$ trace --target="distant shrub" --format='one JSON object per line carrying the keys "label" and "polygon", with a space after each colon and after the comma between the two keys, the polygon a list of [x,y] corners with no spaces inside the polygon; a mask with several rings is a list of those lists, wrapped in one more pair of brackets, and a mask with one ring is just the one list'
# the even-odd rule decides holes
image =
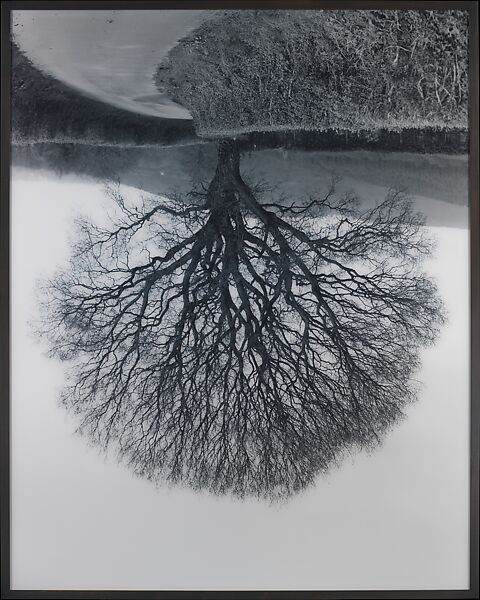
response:
{"label": "distant shrub", "polygon": [[353,11],[240,10],[222,12],[204,23],[172,49],[156,73],[156,84],[175,100],[188,108],[193,115],[198,134],[221,135],[247,131],[271,131],[289,129],[358,131],[379,129],[430,128],[446,129],[467,127],[468,55],[468,14],[464,11],[357,10]]}

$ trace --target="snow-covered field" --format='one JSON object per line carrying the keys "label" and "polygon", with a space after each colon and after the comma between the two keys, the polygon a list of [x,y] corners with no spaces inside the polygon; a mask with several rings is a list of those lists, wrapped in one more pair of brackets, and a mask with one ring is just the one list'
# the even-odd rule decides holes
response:
{"label": "snow-covered field", "polygon": [[327,189],[332,177],[339,177],[338,192],[349,191],[358,196],[363,206],[371,206],[383,198],[389,187],[401,187],[414,197],[416,209],[426,215],[428,225],[466,228],[468,224],[468,157],[464,155],[434,155],[392,152],[392,153],[367,151],[307,152],[299,151],[266,150],[252,153],[241,162],[245,176],[250,174],[253,180],[262,180],[274,186],[289,199],[300,198],[318,194]]}
{"label": "snow-covered field", "polygon": [[[389,187],[402,186],[414,197],[416,208],[427,215],[429,225],[467,228],[468,224],[468,155],[434,155],[392,152],[354,151],[324,151],[280,150],[256,150],[244,155],[241,162],[242,173],[254,183],[261,181],[271,186],[291,200],[320,194],[327,189],[333,176],[341,178],[337,189],[353,191],[360,196],[365,206],[381,198]],[[216,144],[199,144],[186,146],[146,148],[111,147],[101,154],[93,149],[96,170],[104,164],[106,171],[126,184],[141,190],[159,194],[184,193],[201,182],[208,183],[213,174],[216,163]],[[73,153],[70,163],[62,163],[71,172],[85,172],[92,159],[89,155],[89,149],[86,145],[82,152]],[[114,170],[119,161],[123,165],[117,174]],[[48,147],[38,151],[40,157],[43,151],[48,155]]]}
{"label": "snow-covered field", "polygon": [[189,112],[160,93],[154,84],[153,77],[157,66],[172,46],[182,37],[199,24],[204,17],[204,11],[118,10],[13,10],[13,26],[14,40],[36,66],[82,93],[112,105],[142,114],[171,118],[190,119]]}
{"label": "snow-covered field", "polygon": [[[234,588],[257,589],[386,589],[390,588],[455,589],[468,587],[469,401],[469,266],[467,206],[440,200],[424,185],[417,204],[428,213],[431,233],[438,239],[437,251],[426,267],[436,279],[448,312],[448,321],[436,345],[423,353],[423,366],[418,375],[424,386],[419,402],[408,410],[408,418],[393,431],[378,450],[353,456],[310,489],[280,506],[199,495],[186,489],[156,489],[144,480],[136,479],[113,459],[104,458],[73,434],[74,422],[56,403],[63,378],[62,365],[47,357],[41,344],[31,337],[29,322],[35,314],[35,279],[51,274],[68,256],[68,236],[75,213],[94,214],[103,202],[103,186],[90,180],[71,177],[58,178],[25,169],[14,169],[12,177],[12,548],[12,587],[26,589],[223,589]],[[351,174],[348,183],[367,199],[384,194],[386,182],[362,182]],[[435,226],[442,211],[452,211],[447,219],[454,226]],[[298,173],[285,173],[293,181]]]}

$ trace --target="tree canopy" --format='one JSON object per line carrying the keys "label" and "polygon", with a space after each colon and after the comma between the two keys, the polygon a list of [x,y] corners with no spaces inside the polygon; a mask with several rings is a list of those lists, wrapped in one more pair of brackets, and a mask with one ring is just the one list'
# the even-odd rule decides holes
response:
{"label": "tree canopy", "polygon": [[239,149],[231,140],[219,143],[217,168],[211,181],[180,197],[124,198],[119,188],[110,188],[112,220],[103,224],[82,220],[70,264],[43,285],[44,296],[42,333],[48,337],[54,355],[70,362],[70,384],[63,396],[64,404],[79,415],[82,430],[102,445],[115,447],[137,474],[156,480],[165,480],[238,496],[283,497],[302,489],[339,459],[346,448],[374,446],[402,414],[403,407],[417,395],[412,376],[419,365],[419,348],[433,342],[442,319],[442,307],[433,282],[420,270],[421,261],[431,251],[421,218],[401,191],[391,190],[380,204],[362,212],[351,194],[338,195],[333,184],[325,193],[306,199],[279,198],[265,186],[246,182],[241,174]]}

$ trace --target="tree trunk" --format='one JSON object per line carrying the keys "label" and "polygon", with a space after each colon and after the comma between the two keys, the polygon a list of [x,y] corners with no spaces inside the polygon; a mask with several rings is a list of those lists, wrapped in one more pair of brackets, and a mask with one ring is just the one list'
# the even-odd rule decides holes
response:
{"label": "tree trunk", "polygon": [[209,186],[207,194],[208,204],[211,208],[217,207],[222,204],[231,202],[234,198],[238,180],[240,177],[240,154],[238,144],[232,140],[221,140],[218,146],[218,160],[215,174]]}

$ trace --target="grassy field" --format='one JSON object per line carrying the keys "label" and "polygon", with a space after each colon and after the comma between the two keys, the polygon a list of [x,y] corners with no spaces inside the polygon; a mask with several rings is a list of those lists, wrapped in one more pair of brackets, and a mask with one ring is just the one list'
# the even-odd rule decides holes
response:
{"label": "grassy field", "polygon": [[219,137],[254,131],[285,131],[289,130],[322,131],[331,130],[351,132],[434,128],[444,130],[467,128],[468,48],[467,13],[460,11],[244,11],[226,11],[207,21],[177,44],[156,70],[157,88],[188,108],[193,117],[197,131],[202,136]]}

